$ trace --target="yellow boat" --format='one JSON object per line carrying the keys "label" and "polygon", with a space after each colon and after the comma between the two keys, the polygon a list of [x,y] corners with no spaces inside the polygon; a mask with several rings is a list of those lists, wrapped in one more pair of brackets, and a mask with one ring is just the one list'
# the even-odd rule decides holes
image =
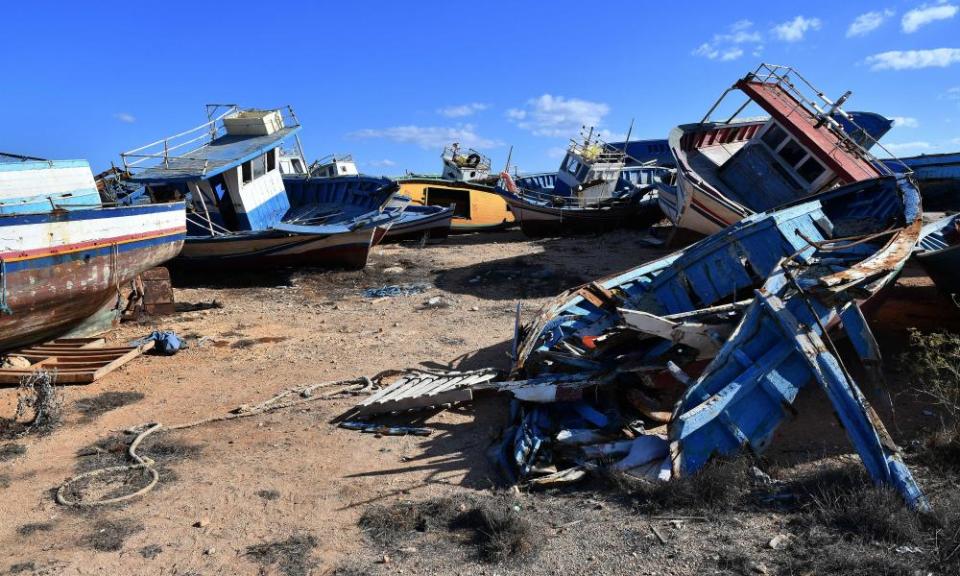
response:
{"label": "yellow boat", "polygon": [[400,185],[399,194],[411,198],[412,204],[425,205],[455,206],[451,227],[451,232],[467,232],[500,229],[511,225],[515,220],[504,199],[494,191],[495,178],[490,177],[490,160],[473,150],[461,153],[457,144],[445,148],[443,155],[444,169],[442,176],[409,175],[393,179]]}

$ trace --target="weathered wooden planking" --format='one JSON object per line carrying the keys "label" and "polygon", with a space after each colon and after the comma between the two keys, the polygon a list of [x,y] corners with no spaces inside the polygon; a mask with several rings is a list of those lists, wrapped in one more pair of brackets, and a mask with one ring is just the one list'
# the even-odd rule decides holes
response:
{"label": "weathered wooden planking", "polygon": [[31,368],[19,368],[0,369],[0,384],[17,384],[23,379],[42,369],[56,372],[58,384],[87,384],[95,381],[154,347],[155,342],[151,340],[139,346],[103,347],[104,340],[100,338],[78,338],[76,339],[61,339],[10,353],[11,356],[21,356],[31,361]]}
{"label": "weathered wooden planking", "polygon": [[426,408],[446,404],[473,400],[473,387],[493,379],[496,374],[492,372],[450,373],[446,374],[415,372],[410,372],[400,377],[397,381],[358,404],[351,417],[361,417],[394,412]]}

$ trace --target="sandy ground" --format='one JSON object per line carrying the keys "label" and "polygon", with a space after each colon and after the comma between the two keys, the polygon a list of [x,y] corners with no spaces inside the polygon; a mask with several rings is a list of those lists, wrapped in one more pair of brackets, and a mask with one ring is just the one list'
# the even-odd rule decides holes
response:
{"label": "sandy ground", "polygon": [[[506,418],[504,403],[496,398],[425,416],[423,422],[435,431],[430,437],[378,437],[337,428],[329,421],[352,406],[356,397],[319,400],[297,408],[160,435],[154,443],[170,447],[157,490],[125,505],[86,512],[69,511],[53,502],[52,491],[66,478],[92,465],[78,451],[127,428],[149,422],[175,424],[227,413],[239,405],[256,403],[290,387],[374,374],[386,369],[424,365],[466,368],[506,367],[516,302],[522,302],[524,319],[559,290],[641,263],[663,253],[640,242],[634,233],[620,232],[594,238],[528,241],[518,231],[454,237],[446,243],[424,247],[391,245],[376,248],[366,270],[359,272],[302,271],[232,276],[225,274],[175,290],[179,305],[219,301],[223,308],[184,312],[146,324],[126,324],[108,335],[110,342],[125,342],[156,328],[175,330],[194,344],[174,357],[145,356],[91,385],[65,388],[66,422],[50,435],[22,439],[26,454],[0,463],[0,574],[274,574],[280,567],[255,563],[247,547],[306,534],[316,539],[314,574],[322,574],[350,559],[371,557],[356,521],[369,504],[491,488],[497,482],[484,454]],[[798,400],[799,417],[784,427],[770,455],[772,463],[790,468],[850,451],[823,398],[807,393]],[[910,302],[910,309],[888,303],[878,318],[885,353],[895,357],[907,323],[941,325],[956,321],[921,273],[910,269],[894,293],[894,301]],[[607,567],[611,573],[687,573],[697,562],[680,562],[672,569],[662,568],[670,557],[659,554],[625,556]],[[79,401],[118,391],[139,392],[144,397],[98,415],[81,413]],[[899,396],[895,435],[904,439],[926,426],[924,412]],[[361,289],[417,281],[431,284],[424,294],[376,300],[362,298]],[[548,547],[546,572],[572,572],[561,551],[572,544],[559,539]],[[759,545],[779,528],[763,513],[751,525],[764,527],[753,536]],[[16,390],[0,389],[0,411],[12,414]],[[591,511],[600,509],[583,495],[566,501]],[[112,547],[100,542],[114,530],[123,535]],[[618,515],[607,513],[595,521],[615,525]],[[443,305],[430,309],[424,303],[439,295]],[[483,568],[464,567],[462,573],[482,573]],[[903,388],[893,375],[892,391]],[[694,542],[697,531],[684,533]]]}

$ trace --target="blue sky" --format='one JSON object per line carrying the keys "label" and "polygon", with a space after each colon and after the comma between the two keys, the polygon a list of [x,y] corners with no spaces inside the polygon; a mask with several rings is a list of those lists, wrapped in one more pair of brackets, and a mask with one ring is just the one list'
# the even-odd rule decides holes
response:
{"label": "blue sky", "polygon": [[403,2],[273,3],[237,1],[224,4],[171,1],[159,2],[16,2],[4,7],[5,24],[0,46],[7,62],[0,90],[4,129],[0,150],[54,158],[87,158],[96,170],[105,168],[123,151],[201,123],[207,102],[233,102],[253,108],[292,104],[304,125],[302,138],[308,158],[351,151],[365,173],[438,172],[441,146],[453,140],[482,149],[501,167],[511,143],[520,170],[555,169],[567,139],[577,134],[580,124],[595,124],[609,136],[622,135],[635,118],[634,138],[664,137],[677,124],[698,120],[723,90],[762,61],[792,65],[832,97],[853,90],[848,110],[870,110],[901,119],[884,140],[900,156],[960,150],[960,0],[894,0],[887,2],[614,2]]}

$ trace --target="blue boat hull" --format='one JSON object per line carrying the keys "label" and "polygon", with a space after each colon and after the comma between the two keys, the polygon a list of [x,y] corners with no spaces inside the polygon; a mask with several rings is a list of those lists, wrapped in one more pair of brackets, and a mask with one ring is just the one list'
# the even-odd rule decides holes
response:
{"label": "blue boat hull", "polygon": [[960,215],[953,215],[924,226],[915,255],[917,259],[941,292],[952,297],[960,294],[960,228]]}

